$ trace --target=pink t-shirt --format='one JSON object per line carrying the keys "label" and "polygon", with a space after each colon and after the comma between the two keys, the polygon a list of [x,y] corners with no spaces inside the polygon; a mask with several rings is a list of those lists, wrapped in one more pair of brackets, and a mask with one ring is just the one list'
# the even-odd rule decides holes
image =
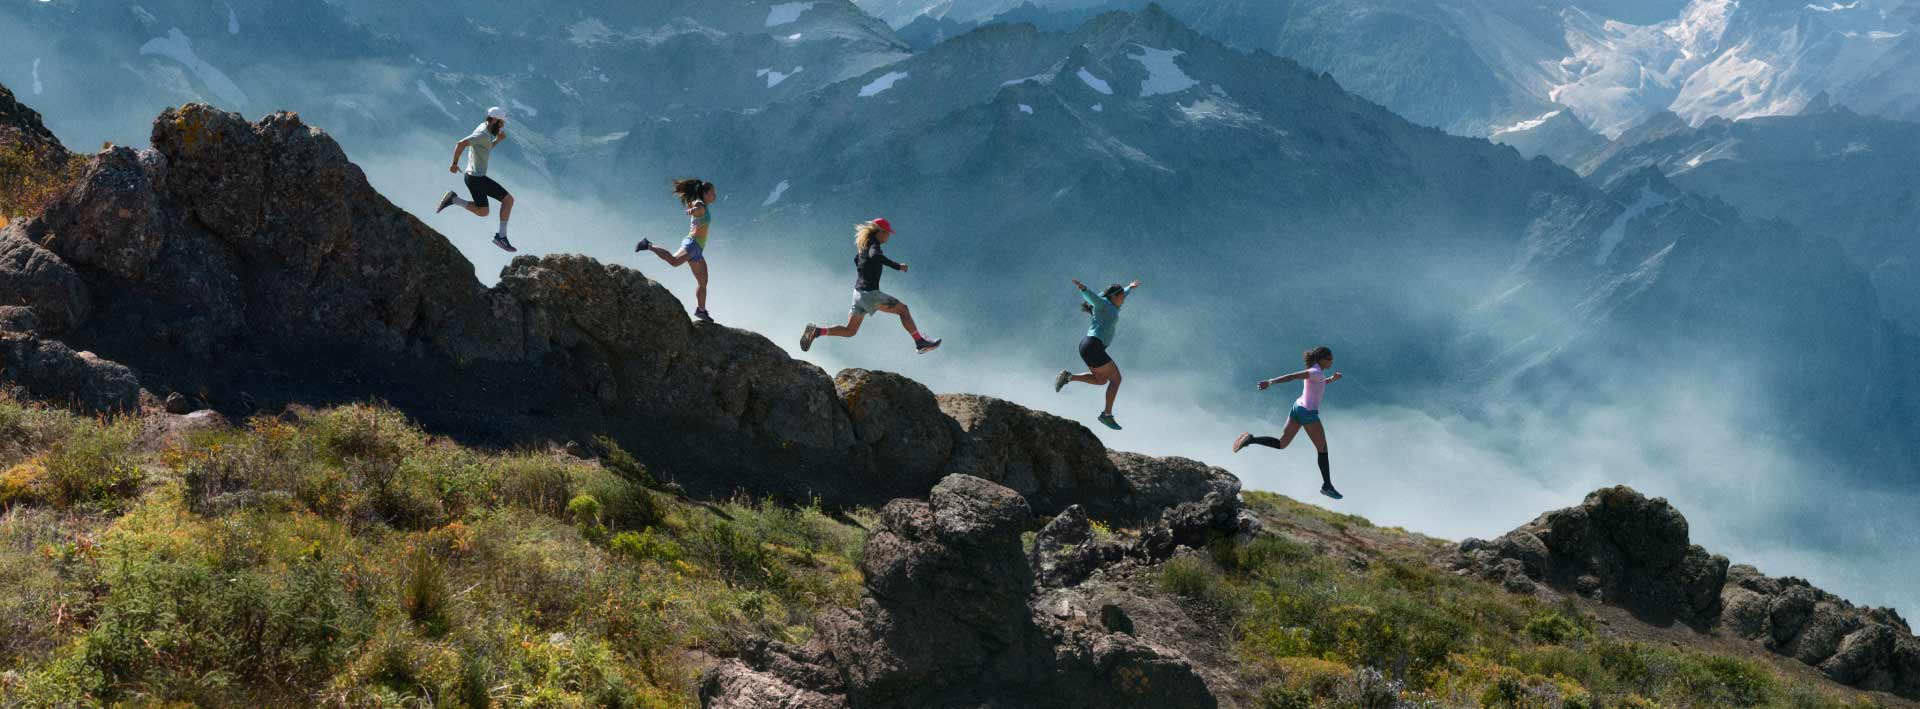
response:
{"label": "pink t-shirt", "polygon": [[1318,411],[1320,406],[1327,380],[1325,374],[1317,364],[1306,370],[1306,376],[1303,380],[1303,394],[1296,400],[1295,405],[1311,411]]}

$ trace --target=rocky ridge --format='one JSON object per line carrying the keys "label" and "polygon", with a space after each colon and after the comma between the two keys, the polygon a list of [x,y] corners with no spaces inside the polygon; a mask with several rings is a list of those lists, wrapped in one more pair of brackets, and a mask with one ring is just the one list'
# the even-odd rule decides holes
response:
{"label": "rocky ridge", "polygon": [[677,298],[638,271],[576,255],[518,256],[490,289],[473,279],[471,265],[451,243],[376,193],[331,137],[284,111],[257,121],[190,103],[155,120],[151,148],[110,147],[88,158],[81,179],[37,217],[0,229],[0,294],[8,306],[0,351],[7,385],[24,396],[112,413],[167,399],[238,415],[283,405],[383,398],[443,431],[505,443],[610,435],[695,492],[817,496],[829,504],[879,504],[896,497],[920,497],[945,475],[964,473],[1003,483],[1027,496],[1041,515],[1084,502],[1101,520],[1150,522],[1169,506],[1239,489],[1231,474],[1195,462],[1112,453],[1080,424],[981,396],[941,396],[899,375],[850,369],[835,380],[753,332],[692,323]]}
{"label": "rocky ridge", "polygon": [[1905,620],[1890,608],[1861,608],[1796,578],[1770,578],[1749,565],[1735,565],[1689,541],[1687,520],[1663,498],[1649,498],[1624,485],[1594,491],[1578,506],[1552,511],[1493,540],[1464,539],[1446,562],[1459,572],[1494,581],[1513,593],[1549,595],[1565,592],[1625,608],[1655,626],[1681,622],[1699,631],[1720,633],[1759,643],[1766,649],[1815,667],[1834,681],[1861,689],[1888,692],[1911,699],[1920,698],[1920,643]]}

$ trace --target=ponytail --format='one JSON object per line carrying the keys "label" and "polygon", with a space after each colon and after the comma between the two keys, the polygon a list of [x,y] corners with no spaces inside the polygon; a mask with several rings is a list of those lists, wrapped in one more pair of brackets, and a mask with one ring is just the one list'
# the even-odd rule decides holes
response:
{"label": "ponytail", "polygon": [[697,201],[703,198],[706,192],[714,187],[713,183],[707,182],[696,178],[676,179],[671,184],[672,192],[678,197],[684,206],[691,206],[693,202]]}
{"label": "ponytail", "polygon": [[1332,353],[1331,349],[1325,346],[1320,346],[1303,352],[1303,357],[1304,363],[1307,368],[1312,368],[1318,361],[1332,357]]}

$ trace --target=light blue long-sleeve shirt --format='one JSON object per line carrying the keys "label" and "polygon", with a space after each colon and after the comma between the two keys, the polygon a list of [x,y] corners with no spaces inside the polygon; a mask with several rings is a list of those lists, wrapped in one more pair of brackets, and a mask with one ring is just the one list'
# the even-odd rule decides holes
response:
{"label": "light blue long-sleeve shirt", "polygon": [[[1083,300],[1093,309],[1090,326],[1086,336],[1098,338],[1104,346],[1111,347],[1114,343],[1120,311],[1120,306],[1114,304],[1107,299],[1083,287],[1080,291]],[[1130,294],[1131,288],[1122,291]]]}

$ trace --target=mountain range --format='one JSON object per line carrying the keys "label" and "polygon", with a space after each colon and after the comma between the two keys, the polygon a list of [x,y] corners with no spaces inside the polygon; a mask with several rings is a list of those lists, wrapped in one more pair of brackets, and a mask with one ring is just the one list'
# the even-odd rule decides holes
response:
{"label": "mountain range", "polygon": [[[1670,110],[1697,124],[1711,117],[1737,118],[1795,113],[1824,91],[1859,109],[1913,120],[1913,49],[1920,6],[1904,0],[1865,0],[1849,3],[1710,0],[1550,0],[1542,2],[1472,2],[1460,0],[1163,0],[1159,5],[1202,33],[1243,49],[1264,49],[1330,73],[1346,87],[1412,120],[1461,134],[1485,136],[1557,111],[1570,111],[1594,131],[1613,137],[1655,112]],[[1076,21],[1100,10],[1139,10],[1146,1],[1034,0],[1023,8],[1004,2],[872,0],[862,5],[906,32],[920,18],[939,24],[939,37],[1004,16],[1007,21],[1028,21],[1051,14]]]}

